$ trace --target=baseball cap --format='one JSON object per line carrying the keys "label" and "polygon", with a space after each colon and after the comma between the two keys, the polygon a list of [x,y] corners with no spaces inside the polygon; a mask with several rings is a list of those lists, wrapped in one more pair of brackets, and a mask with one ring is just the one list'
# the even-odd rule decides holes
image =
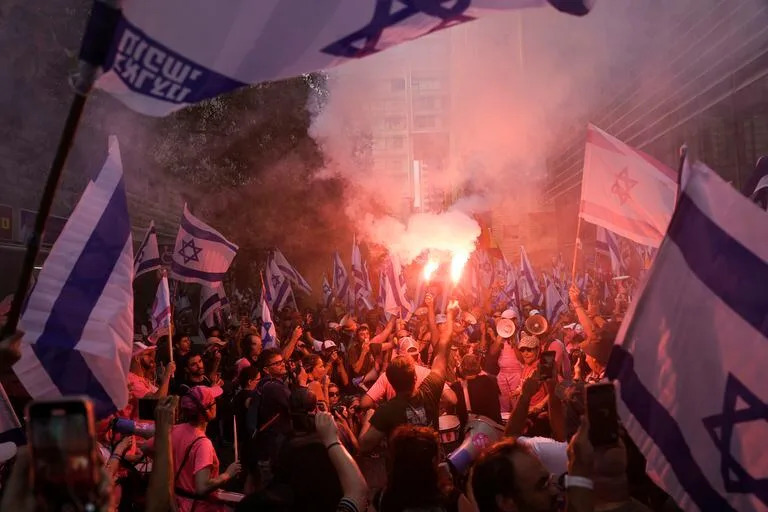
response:
{"label": "baseball cap", "polygon": [[226,342],[217,337],[208,337],[206,341],[208,345],[212,345],[225,346]]}
{"label": "baseball cap", "polygon": [[538,348],[540,344],[538,337],[532,335],[530,336],[523,336],[520,341],[518,345],[519,348]]}
{"label": "baseball cap", "polygon": [[570,324],[564,325],[563,328],[568,329],[572,329],[577,333],[583,333],[583,327],[578,323],[572,323]]}
{"label": "baseball cap", "polygon": [[337,348],[337,344],[332,340],[326,340],[322,342],[322,350],[338,349]]}
{"label": "baseball cap", "polygon": [[412,355],[419,352],[419,345],[411,336],[407,336],[400,339],[398,347],[398,353],[401,355],[409,354]]}
{"label": "baseball cap", "polygon": [[518,314],[515,310],[511,309],[507,309],[501,313],[501,318],[509,319],[513,319],[518,318]]}
{"label": "baseball cap", "polygon": [[133,347],[132,356],[136,356],[144,352],[151,350],[155,350],[157,347],[153,345],[148,345],[142,342],[134,342]]}
{"label": "baseball cap", "polygon": [[199,410],[199,406],[202,405],[206,409],[214,404],[217,397],[221,396],[223,391],[221,387],[217,386],[195,386],[190,389],[188,393],[182,397],[181,402],[182,409],[189,410]]}

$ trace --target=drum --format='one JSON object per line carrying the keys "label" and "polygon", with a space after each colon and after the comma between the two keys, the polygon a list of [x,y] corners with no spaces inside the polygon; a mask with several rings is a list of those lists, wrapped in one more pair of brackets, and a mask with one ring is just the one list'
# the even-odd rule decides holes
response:
{"label": "drum", "polygon": [[439,434],[440,442],[446,452],[452,451],[459,443],[460,422],[458,417],[454,415],[443,415],[439,417]]}

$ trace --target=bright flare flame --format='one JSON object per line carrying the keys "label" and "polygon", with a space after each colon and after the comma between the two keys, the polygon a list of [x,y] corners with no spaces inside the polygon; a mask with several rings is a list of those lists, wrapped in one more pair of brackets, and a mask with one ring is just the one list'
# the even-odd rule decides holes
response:
{"label": "bright flare flame", "polygon": [[463,252],[458,252],[453,254],[451,262],[451,267],[450,271],[452,280],[456,285],[462,277],[463,269],[470,256],[469,253]]}
{"label": "bright flare flame", "polygon": [[433,274],[439,267],[439,262],[436,260],[430,260],[423,266],[423,276],[425,281],[430,281]]}

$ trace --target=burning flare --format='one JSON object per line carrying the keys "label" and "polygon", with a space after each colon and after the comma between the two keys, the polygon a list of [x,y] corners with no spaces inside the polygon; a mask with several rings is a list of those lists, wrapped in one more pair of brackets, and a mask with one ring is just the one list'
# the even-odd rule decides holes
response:
{"label": "burning flare", "polygon": [[423,276],[425,281],[429,282],[432,276],[439,266],[439,261],[431,259],[423,266]]}
{"label": "burning flare", "polygon": [[470,254],[466,252],[457,252],[452,255],[450,274],[451,272],[451,278],[454,284],[457,284],[461,278],[463,271],[463,269],[469,258]]}

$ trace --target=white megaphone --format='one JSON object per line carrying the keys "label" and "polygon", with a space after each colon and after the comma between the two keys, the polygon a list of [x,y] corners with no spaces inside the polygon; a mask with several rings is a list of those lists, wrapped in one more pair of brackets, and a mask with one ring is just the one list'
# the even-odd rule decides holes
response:
{"label": "white megaphone", "polygon": [[478,415],[470,415],[467,422],[465,437],[463,442],[452,452],[448,455],[447,460],[457,474],[462,475],[466,474],[474,460],[486,449],[494,443],[503,438],[504,427],[486,417]]}

